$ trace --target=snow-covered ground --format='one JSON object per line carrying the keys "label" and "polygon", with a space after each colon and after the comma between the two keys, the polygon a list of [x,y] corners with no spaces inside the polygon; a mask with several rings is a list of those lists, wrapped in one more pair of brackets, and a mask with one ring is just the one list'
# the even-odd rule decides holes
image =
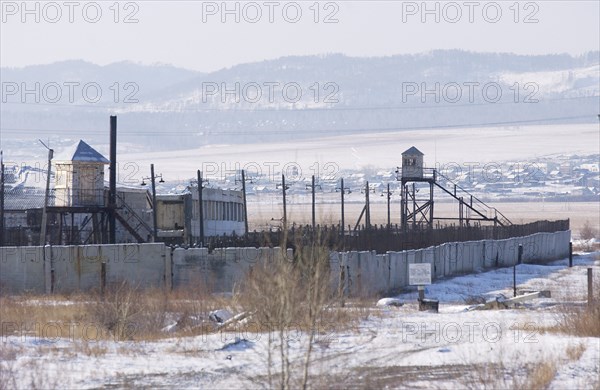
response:
{"label": "snow-covered ground", "polygon": [[[361,311],[350,306],[343,310],[358,310],[361,318],[356,326],[340,329],[333,324],[324,326],[315,343],[312,356],[311,383],[313,388],[509,388],[523,386],[534,371],[544,363],[556,366],[550,389],[598,389],[600,372],[600,338],[567,335],[552,331],[565,307],[584,306],[586,297],[586,268],[592,267],[596,279],[600,276],[600,253],[576,255],[574,268],[568,268],[566,259],[545,265],[524,264],[517,267],[518,290],[551,290],[551,297],[532,300],[515,309],[476,311],[467,309],[476,297],[492,298],[501,295],[512,297],[512,267],[441,280],[426,288],[426,297],[440,299],[440,313],[419,312],[416,303],[417,290],[403,293],[396,297],[406,304],[401,307],[390,306],[378,307],[374,298],[370,309]],[[65,339],[49,340],[25,335],[4,337],[2,343],[0,383],[16,384],[20,388],[120,388],[124,387],[173,388],[268,388],[268,333],[236,331],[142,342],[119,341],[83,342]],[[307,334],[292,330],[287,335],[291,361],[297,376],[301,377]],[[278,349],[274,349],[273,372],[279,371]]]}

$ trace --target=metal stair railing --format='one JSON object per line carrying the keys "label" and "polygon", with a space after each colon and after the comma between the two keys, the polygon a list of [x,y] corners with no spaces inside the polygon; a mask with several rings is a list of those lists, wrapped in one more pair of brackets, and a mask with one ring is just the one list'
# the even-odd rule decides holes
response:
{"label": "metal stair railing", "polygon": [[120,202],[121,207],[128,211],[129,216],[127,219],[123,218],[125,220],[129,223],[133,218],[137,222],[137,226],[134,228],[136,232],[141,225],[145,230],[153,236],[153,230],[148,223],[145,222],[134,210],[134,209],[129,206],[125,200],[121,195],[117,194],[117,198],[121,201]]}
{"label": "metal stair railing", "polygon": [[437,179],[436,184],[446,192],[458,200],[462,199],[463,203],[467,205],[471,209],[481,216],[491,220],[495,220],[503,226],[509,225],[513,224],[508,218],[495,208],[490,206],[457,184],[447,177],[436,170],[435,175]]}

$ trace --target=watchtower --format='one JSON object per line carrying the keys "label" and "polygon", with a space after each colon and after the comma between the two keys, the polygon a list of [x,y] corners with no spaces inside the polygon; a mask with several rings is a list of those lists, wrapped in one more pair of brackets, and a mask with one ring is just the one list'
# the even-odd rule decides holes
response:
{"label": "watchtower", "polygon": [[402,177],[409,179],[419,179],[423,178],[423,158],[424,154],[415,147],[414,146],[402,153]]}
{"label": "watchtower", "polygon": [[[435,179],[435,171],[432,169],[424,169],[424,154],[413,146],[402,153],[402,166],[397,172],[397,179],[401,181],[401,227],[406,230],[410,226],[413,228],[433,228],[433,209],[434,203],[433,198]],[[427,195],[427,188],[429,192]]]}
{"label": "watchtower", "polygon": [[104,166],[110,162],[107,159],[81,139],[79,142],[56,158],[55,206],[62,207],[70,207],[91,206],[104,207]]}
{"label": "watchtower", "polygon": [[458,218],[434,218],[440,220],[457,220],[460,226],[469,225],[471,221],[482,222],[492,222],[504,226],[512,224],[507,218],[495,208],[491,207],[452,181],[434,168],[424,168],[423,153],[414,146],[402,153],[402,167],[397,170],[397,180],[401,182],[401,225],[403,230],[421,228],[433,228],[434,212],[434,185],[453,198],[458,202]]}

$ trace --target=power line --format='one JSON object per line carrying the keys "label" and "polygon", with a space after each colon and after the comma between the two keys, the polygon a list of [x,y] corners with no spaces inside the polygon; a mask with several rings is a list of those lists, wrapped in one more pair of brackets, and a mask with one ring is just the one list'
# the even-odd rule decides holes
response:
{"label": "power line", "polygon": [[[73,108],[115,110],[122,114],[133,113],[165,113],[198,112],[263,112],[296,113],[330,112],[339,111],[365,111],[398,110],[442,109],[462,107],[494,106],[499,105],[522,104],[525,102],[512,100],[510,101],[488,102],[453,104],[444,104],[424,103],[416,105],[392,106],[350,106],[338,107],[334,105],[326,107],[287,108],[269,107],[240,107],[208,108],[182,107],[183,108],[162,108],[159,106],[146,106],[140,103],[133,103],[126,105],[99,105],[91,103],[85,104],[47,103],[25,102],[2,102],[0,106],[5,105],[20,105],[65,108]],[[588,96],[566,97],[547,99],[540,99],[530,103],[538,103],[596,98],[600,98],[600,95]],[[129,109],[140,105],[139,109]]]}
{"label": "power line", "polygon": [[[395,132],[395,131],[460,128],[485,127],[507,125],[513,125],[586,119],[593,118],[595,123],[598,114],[590,115],[570,116],[511,121],[505,121],[462,124],[442,125],[375,128],[335,129],[311,129],[303,130],[298,128],[288,129],[284,129],[235,131],[219,130],[212,132],[206,129],[186,130],[177,129],[149,131],[147,130],[121,130],[121,135],[156,135],[173,136],[174,133],[181,134],[189,134],[203,136],[224,136],[247,135],[270,135],[293,134],[302,131],[302,134],[341,135],[337,133],[378,132]],[[36,134],[40,132],[51,132],[62,135],[95,134],[101,135],[106,133],[106,130],[88,129],[69,129],[13,128],[0,128],[2,132],[25,134]]]}

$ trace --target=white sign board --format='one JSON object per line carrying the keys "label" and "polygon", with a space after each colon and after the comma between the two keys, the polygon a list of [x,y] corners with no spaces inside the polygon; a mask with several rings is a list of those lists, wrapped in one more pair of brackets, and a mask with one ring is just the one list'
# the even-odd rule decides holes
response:
{"label": "white sign board", "polygon": [[409,264],[409,285],[427,285],[431,284],[431,264],[427,263],[421,263],[419,264]]}

